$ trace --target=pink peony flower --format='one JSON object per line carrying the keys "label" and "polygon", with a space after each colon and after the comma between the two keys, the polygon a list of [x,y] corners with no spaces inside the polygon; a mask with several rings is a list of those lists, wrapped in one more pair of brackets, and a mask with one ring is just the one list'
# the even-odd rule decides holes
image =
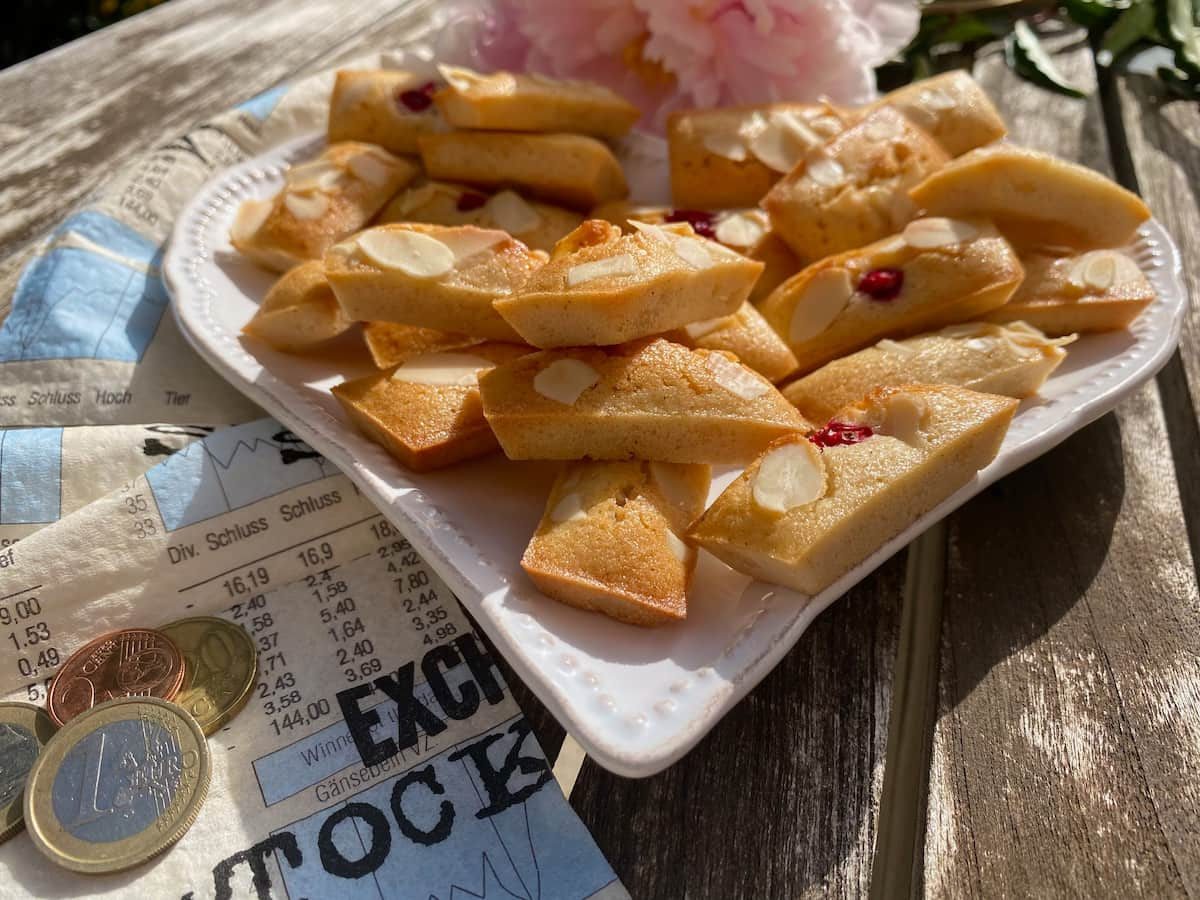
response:
{"label": "pink peony flower", "polygon": [[842,104],[861,104],[875,95],[874,68],[901,50],[917,31],[920,15],[918,0],[573,0],[569,3],[548,3],[543,0],[498,0],[491,5],[477,1],[460,3],[461,14],[475,24],[476,41],[470,55],[479,66],[543,72],[550,75],[594,80],[614,88],[644,109],[643,124],[661,128],[668,113],[679,108],[781,101],[814,101],[823,97]]}

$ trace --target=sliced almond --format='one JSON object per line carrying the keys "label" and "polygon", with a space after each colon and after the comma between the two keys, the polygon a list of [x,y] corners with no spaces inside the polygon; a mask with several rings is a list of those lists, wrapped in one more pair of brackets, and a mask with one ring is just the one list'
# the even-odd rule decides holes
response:
{"label": "sliced almond", "polygon": [[376,154],[364,152],[350,157],[346,160],[346,166],[355,177],[375,186],[380,186],[386,183],[392,176],[394,168],[390,166]]}
{"label": "sliced almond", "polygon": [[821,153],[808,161],[805,171],[808,177],[818,184],[828,187],[837,187],[846,182],[846,172],[838,161]]}
{"label": "sliced almond", "polygon": [[773,386],[763,378],[741,364],[732,361],[717,351],[709,355],[706,363],[707,367],[721,387],[743,400],[752,400],[771,390]]}
{"label": "sliced almond", "polygon": [[669,223],[666,227],[634,219],[628,219],[627,223],[636,231],[660,243],[670,245],[673,241],[673,236],[685,236],[692,233],[691,226],[687,223]]}
{"label": "sliced almond", "polygon": [[750,247],[759,241],[766,232],[766,226],[757,215],[750,212],[741,212],[732,214],[721,219],[715,229],[715,236],[718,241],[731,247],[746,248]]}
{"label": "sliced almond", "polygon": [[979,352],[988,352],[997,346],[997,338],[989,336],[979,336],[966,339],[963,345],[970,349]]}
{"label": "sliced almond", "polygon": [[342,168],[326,160],[317,160],[293,167],[286,172],[285,179],[289,190],[295,192],[302,193],[316,190],[327,191],[331,190],[343,176]]}
{"label": "sliced almond", "polygon": [[395,381],[427,385],[476,386],[478,373],[494,368],[495,363],[476,355],[465,353],[440,352],[419,355],[408,360],[397,368],[391,377]]}
{"label": "sliced almond", "polygon": [[863,133],[869,140],[882,142],[892,140],[898,136],[899,131],[896,123],[889,118],[877,116],[871,116],[864,125]]}
{"label": "sliced almond", "polygon": [[323,216],[329,209],[329,196],[323,192],[295,193],[289,191],[284,197],[284,204],[297,220],[315,220]]}
{"label": "sliced almond", "polygon": [[948,91],[942,88],[921,90],[918,96],[918,103],[928,109],[942,111],[951,109],[958,105],[957,99]]}
{"label": "sliced almond", "polygon": [[676,464],[657,462],[651,461],[649,465],[650,479],[657,485],[666,501],[672,505],[681,509],[688,505],[692,499],[692,492]]}
{"label": "sliced almond", "polygon": [[578,521],[586,518],[586,513],[583,507],[580,494],[572,492],[562,497],[550,512],[550,520],[556,523],[562,523],[570,521]]}
{"label": "sliced almond", "polygon": [[752,497],[755,505],[768,512],[782,514],[820,499],[826,493],[826,476],[824,462],[817,447],[808,440],[798,440],[772,449],[763,457],[753,478]]}
{"label": "sliced almond", "polygon": [[574,266],[567,270],[567,285],[571,287],[604,277],[620,277],[633,275],[637,273],[637,266],[632,254],[619,254],[613,256]]}
{"label": "sliced almond", "polygon": [[700,338],[732,323],[735,318],[732,316],[723,316],[694,322],[684,326],[684,330],[690,339],[695,340]]}
{"label": "sliced almond", "polygon": [[700,270],[708,268],[714,265],[714,261],[706,249],[703,240],[687,237],[681,237],[674,241],[673,248],[676,254],[693,268]]}
{"label": "sliced almond", "polygon": [[249,200],[242,203],[237,212],[234,222],[231,228],[231,239],[236,242],[244,242],[252,239],[261,227],[272,210],[273,204],[268,200]]}
{"label": "sliced almond", "polygon": [[928,419],[929,409],[924,399],[915,394],[899,392],[889,395],[884,402],[882,410],[882,420],[877,429],[880,433],[894,437],[912,446],[920,448],[926,446],[926,440],[921,428]]}
{"label": "sliced almond", "polygon": [[368,259],[386,268],[402,271],[416,278],[437,278],[452,270],[455,260],[454,252],[447,245],[425,234],[407,230],[373,229],[362,233],[356,240],[358,247]]}
{"label": "sliced almond", "polygon": [[793,312],[789,329],[790,343],[797,344],[808,341],[825,331],[846,306],[854,290],[849,271],[841,268],[827,268],[814,275],[799,298]]}
{"label": "sliced almond", "polygon": [[459,92],[467,92],[474,86],[486,82],[486,76],[472,70],[462,67],[439,64],[437,70],[444,80],[455,90]]}
{"label": "sliced almond", "polygon": [[1083,273],[1085,283],[1090,286],[1099,290],[1106,290],[1113,284],[1117,271],[1116,261],[1112,253],[1099,253],[1092,256],[1086,265]]}
{"label": "sliced almond", "polygon": [[776,111],[766,116],[765,126],[749,139],[749,148],[756,158],[772,169],[785,174],[791,171],[807,152],[822,143],[822,138],[812,130],[802,118],[792,113]]}
{"label": "sliced almond", "polygon": [[931,249],[959,244],[973,239],[979,234],[979,230],[971,224],[958,220],[939,217],[929,217],[912,221],[906,225],[901,235],[909,246],[918,249]]}
{"label": "sliced almond", "polygon": [[541,225],[542,217],[535,208],[512,190],[504,190],[489,199],[487,206],[498,227],[512,235],[524,234],[533,230]]}
{"label": "sliced almond", "polygon": [[694,551],[690,546],[681,539],[672,531],[668,529],[665,533],[667,543],[671,551],[678,561],[686,564]]}
{"label": "sliced almond", "polygon": [[917,351],[912,347],[905,343],[885,338],[877,342],[876,346],[879,350],[905,356],[911,356],[915,355]]}
{"label": "sliced almond", "polygon": [[437,239],[451,250],[456,265],[460,265],[467,260],[494,247],[498,244],[510,239],[506,232],[492,229],[482,229],[471,227],[463,227],[440,232]]}
{"label": "sliced almond", "polygon": [[822,115],[809,119],[808,124],[817,134],[824,138],[830,138],[840,133],[844,128],[842,121],[836,116],[829,114],[822,114]]}
{"label": "sliced almond", "polygon": [[737,162],[745,161],[749,157],[745,139],[742,135],[723,132],[712,132],[705,135],[701,142],[703,148],[716,155]]}
{"label": "sliced almond", "polygon": [[534,389],[542,396],[568,406],[573,406],[582,393],[600,381],[600,373],[585,362],[571,358],[564,358],[553,362],[535,376],[533,383]]}

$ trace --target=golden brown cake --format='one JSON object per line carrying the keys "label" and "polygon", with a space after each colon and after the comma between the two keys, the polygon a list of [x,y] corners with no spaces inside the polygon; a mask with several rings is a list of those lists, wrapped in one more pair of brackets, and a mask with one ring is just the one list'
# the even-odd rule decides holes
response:
{"label": "golden brown cake", "polygon": [[480,229],[472,226],[450,227],[416,224],[393,224],[373,227],[332,248],[325,258],[326,275],[346,315],[358,321],[389,321],[520,344],[521,338],[493,308],[493,300],[515,291],[544,262],[523,244],[502,231]]}
{"label": "golden brown cake", "polygon": [[1120,250],[1093,250],[1082,254],[1058,255],[1047,252],[1022,253],[1021,259],[1027,276],[1009,302],[987,314],[987,320],[995,322],[1026,321],[1052,335],[1125,329],[1156,297],[1154,289],[1134,260]]}
{"label": "golden brown cake", "polygon": [[749,258],[763,263],[764,267],[750,294],[749,301],[756,304],[782,282],[800,270],[801,262],[786,244],[771,230],[769,219],[762,209],[720,210],[712,212],[700,210],[676,209],[660,206],[638,206],[625,201],[615,201],[595,207],[589,218],[604,219],[619,226],[627,233],[634,231],[633,221],[665,226],[685,222],[700,236],[712,239]]}
{"label": "golden brown cake", "polygon": [[1031,397],[1067,356],[1063,347],[1075,338],[1051,339],[1035,328],[1021,321],[1005,325],[978,322],[953,325],[941,330],[898,341],[883,339],[873,346],[831,362],[785,387],[782,394],[812,421],[826,422],[842,408],[876,388],[915,383],[956,385],[977,391],[1019,398]]}
{"label": "golden brown cake", "polygon": [[959,70],[941,74],[906,85],[885,95],[868,109],[889,106],[901,112],[915,124],[927,132],[953,157],[998,140],[1007,134],[1006,126],[990,99],[969,73]]}
{"label": "golden brown cake", "polygon": [[787,340],[803,373],[887,337],[903,337],[979,317],[1006,302],[1021,282],[1023,272],[1014,250],[989,222],[927,218],[911,221],[900,234],[855,251],[829,257],[811,265],[776,289],[759,308],[771,326]]}
{"label": "golden brown cake", "polygon": [[436,84],[421,76],[400,70],[338,70],[331,96],[328,123],[328,138],[331,144],[341,141],[361,141],[378,145],[395,154],[415,155],[418,151],[416,138],[421,134],[447,131],[448,127],[432,101]]}
{"label": "golden brown cake", "polygon": [[624,197],[628,190],[621,166],[606,144],[594,138],[572,134],[526,134],[474,131],[422,136],[418,141],[423,162],[430,179],[465,183],[491,189],[513,187],[532,197],[586,211],[599,203]]}
{"label": "golden brown cake", "polygon": [[303,353],[318,344],[337,336],[351,327],[352,323],[344,314],[325,278],[323,263],[318,259],[300,265],[288,271],[275,283],[262,300],[256,313],[242,329],[243,333],[260,340],[277,350],[288,353]]}
{"label": "golden brown cake", "polygon": [[527,353],[529,348],[499,343],[480,343],[464,349],[417,355],[396,367],[334,386],[332,391],[355,426],[407,467],[416,471],[427,471],[495,451],[497,442],[482,414],[476,376],[496,364],[506,362]]}
{"label": "golden brown cake", "polygon": [[796,358],[785,342],[770,326],[755,307],[746,301],[733,315],[690,323],[683,328],[664,335],[668,339],[692,348],[729,351],[738,357],[739,361],[777,384],[792,374],[797,368]]}
{"label": "golden brown cake", "polygon": [[564,468],[554,483],[541,521],[520,563],[538,588],[548,596],[575,607],[597,611],[624,622],[648,627],[686,618],[686,595],[696,561],[696,551],[680,537],[704,508],[710,481],[709,466],[635,462],[574,462]]}
{"label": "golden brown cake", "polygon": [[382,369],[401,363],[413,356],[425,353],[458,349],[481,343],[481,339],[462,334],[447,332],[435,329],[389,322],[364,322],[362,329],[364,339],[375,365]]}
{"label": "golden brown cake", "polygon": [[415,177],[419,170],[416,165],[371,144],[346,142],[332,145],[317,159],[293,166],[285,173],[285,187],[271,200],[247,200],[240,206],[229,237],[235,248],[261,265],[281,272],[310,259],[320,259],[331,245],[363,227],[383,206],[392,195]]}
{"label": "golden brown cake", "polygon": [[823,146],[809,153],[789,174],[778,182],[762,201],[776,234],[802,259],[815,259],[861,246],[896,232],[917,213],[906,191],[943,165],[949,157],[936,141],[894,109],[882,106]]}
{"label": "golden brown cake", "polygon": [[685,463],[745,463],[777,436],[810,427],[796,409],[767,380],[720,351],[694,350],[660,339],[610,349],[584,348],[536,353],[485,373],[480,380],[484,411],[507,455],[513,459],[641,459]]}
{"label": "golden brown cake", "polygon": [[633,234],[623,235],[620,228],[600,220],[588,220],[559,243],[547,264],[529,277],[517,292],[494,301],[496,310],[528,344],[542,348],[590,345],[610,345],[660,333],[699,320],[732,314],[743,304],[763,266],[716,243],[696,236],[686,225],[671,230],[641,223]]}
{"label": "golden brown cake", "polygon": [[1033,150],[1005,144],[977,149],[954,160],[911,189],[909,197],[929,214],[954,217],[976,215],[991,218],[1003,229],[1021,233],[1026,240],[1038,239],[1047,244],[1090,248],[1123,246],[1131,240],[1139,226],[1150,217],[1150,211],[1138,197],[1091,169]]}
{"label": "golden brown cake", "polygon": [[826,427],[810,436],[791,435],[777,441],[721,494],[690,531],[690,538],[740,572],[811,595],[820,593],[965,484],[996,456],[1019,401],[951,386],[920,385],[880,389],[840,412]]}
{"label": "golden brown cake", "polygon": [[462,67],[442,65],[438,68],[447,86],[435,93],[434,100],[448,122],[456,128],[521,132],[551,132],[584,134],[602,138],[617,138],[627,133],[640,116],[639,110],[612,90],[594,83],[555,79],[539,74],[517,74],[501,71],[485,75]]}
{"label": "golden brown cake", "polygon": [[777,104],[679,111],[669,116],[667,128],[672,197],[677,208],[710,210],[756,206],[771,187],[810,152],[847,127],[855,119],[853,114],[825,104]]}
{"label": "golden brown cake", "polygon": [[571,210],[534,201],[528,201],[512,190],[505,190],[493,195],[484,194],[473,188],[440,182],[428,182],[402,192],[387,205],[377,219],[377,223],[412,222],[449,226],[472,225],[483,228],[503,230],[532,248],[549,252],[560,239],[581,224],[583,216]]}

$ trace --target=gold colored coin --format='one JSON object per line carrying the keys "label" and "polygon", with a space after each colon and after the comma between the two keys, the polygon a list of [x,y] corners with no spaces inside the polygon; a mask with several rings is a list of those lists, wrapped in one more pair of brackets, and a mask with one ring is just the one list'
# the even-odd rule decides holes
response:
{"label": "gold colored coin", "polygon": [[206,797],[211,775],[211,759],[206,739],[195,719],[174,703],[155,698],[141,697],[107,701],[68,721],[48,743],[30,771],[25,790],[24,809],[25,824],[35,846],[51,860],[64,867],[82,873],[110,873],[136,866],[169,848],[191,827]]}
{"label": "gold colored coin", "polygon": [[195,617],[177,621],[161,629],[179,648],[183,655],[185,673],[181,690],[174,700],[195,718],[206,735],[211,735],[231,720],[249,701],[257,676],[257,652],[253,641],[243,628],[218,617]]}
{"label": "gold colored coin", "polygon": [[32,704],[13,702],[0,702],[0,844],[17,833],[23,828],[23,791],[30,771],[42,749],[54,734],[57,727],[45,710]]}

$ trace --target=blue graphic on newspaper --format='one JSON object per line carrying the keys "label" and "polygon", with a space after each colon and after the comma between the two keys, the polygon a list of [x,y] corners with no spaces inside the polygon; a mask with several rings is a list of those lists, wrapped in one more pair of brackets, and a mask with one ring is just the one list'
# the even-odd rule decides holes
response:
{"label": "blue graphic on newspaper", "polygon": [[51,236],[48,250],[23,271],[13,296],[11,313],[0,328],[0,362],[68,358],[139,362],[155,334],[169,300],[159,269],[161,247],[121,223],[99,212],[85,211],[69,217]]}
{"label": "blue graphic on newspaper", "polygon": [[252,115],[259,120],[265,120],[275,108],[278,103],[286,93],[288,89],[288,85],[280,85],[263,92],[239,104],[236,108]]}
{"label": "blue graphic on newspaper", "polygon": [[490,805],[491,793],[470,753],[458,746],[286,827],[303,847],[318,847],[319,853],[306,853],[296,869],[279,858],[288,897],[418,898],[433,900],[465,900],[469,898],[518,898],[522,900],[590,897],[616,880],[616,876],[548,773],[548,764],[520,716],[467,743],[488,745],[488,757],[497,768],[517,753],[524,763],[508,780],[504,788],[525,798],[500,810]]}
{"label": "blue graphic on newspaper", "polygon": [[0,525],[43,524],[57,521],[60,516],[61,492],[62,428],[27,428],[0,430]]}
{"label": "blue graphic on newspaper", "polygon": [[262,419],[235,427],[218,430],[204,440],[190,444],[147,472],[146,476],[167,530],[172,531],[224,514],[293,488],[337,474],[339,470],[274,419]]}

